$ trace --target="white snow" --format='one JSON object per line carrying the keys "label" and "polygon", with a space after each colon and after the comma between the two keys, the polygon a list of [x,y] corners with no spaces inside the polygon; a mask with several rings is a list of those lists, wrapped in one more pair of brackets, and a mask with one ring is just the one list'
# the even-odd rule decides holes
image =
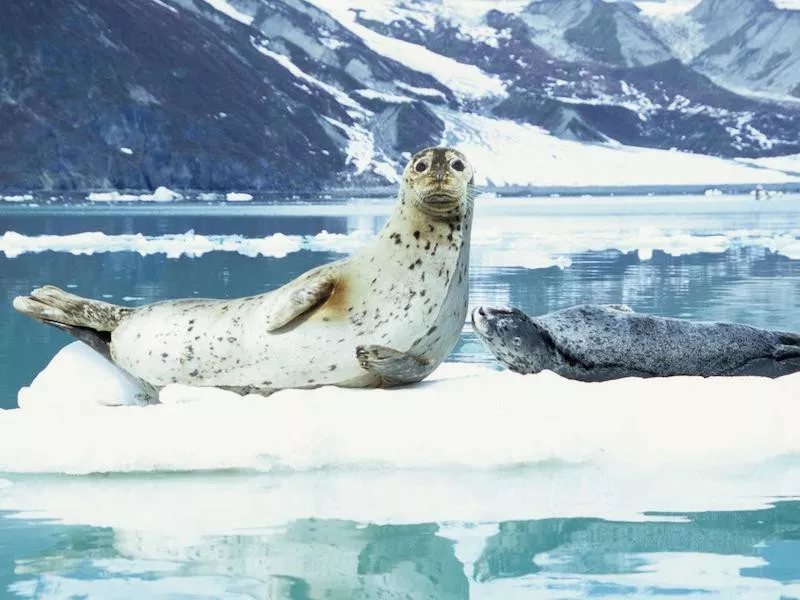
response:
{"label": "white snow", "polygon": [[446,128],[442,142],[456,147],[467,155],[476,169],[476,183],[499,185],[557,185],[570,186],[593,185],[631,185],[654,184],[664,185],[798,182],[800,178],[777,170],[753,168],[740,162],[684,152],[619,146],[592,145],[556,138],[539,127],[467,113],[458,113],[437,106],[436,111],[445,122]]}
{"label": "white snow", "polygon": [[133,154],[133,150],[131,148],[125,147],[120,147],[119,150],[122,153],[127,155],[131,155]]}
{"label": "white snow", "polygon": [[86,199],[95,202],[116,202],[120,201],[124,202],[139,201],[162,202],[168,202],[182,200],[184,196],[164,186],[160,186],[151,194],[142,194],[120,193],[119,191],[103,192],[90,192]]}
{"label": "white snow", "polygon": [[353,92],[366,99],[377,99],[388,103],[399,104],[409,103],[413,101],[409,97],[381,92],[364,88],[366,89],[358,89]]}
{"label": "white snow", "polygon": [[643,14],[658,18],[669,18],[679,16],[688,12],[700,3],[701,0],[635,0],[633,3],[640,8]]}
{"label": "white snow", "polygon": [[422,88],[409,85],[401,81],[394,81],[395,85],[400,89],[403,89],[415,95],[443,100],[447,100],[445,94],[440,90],[432,88]]}
{"label": "white snow", "polygon": [[360,38],[375,52],[397,61],[410,68],[431,75],[448,87],[458,96],[463,99],[494,97],[503,97],[506,93],[505,87],[500,79],[484,72],[474,65],[465,64],[433,52],[422,46],[379,34],[356,22],[355,6],[350,3],[344,3],[339,0],[313,0],[312,3],[325,11]]}
{"label": "white snow", "polygon": [[373,132],[358,123],[348,125],[332,118],[326,116],[322,118],[347,139],[346,155],[345,165],[353,165],[356,175],[369,171],[376,173],[388,181],[394,183],[400,180],[397,166],[381,152],[376,152]]}
{"label": "white snow", "polygon": [[225,0],[203,0],[215,9],[238,21],[247,25],[251,25],[254,18],[251,16],[241,12],[234,8],[230,3]]}
{"label": "white snow", "polygon": [[253,46],[262,54],[271,58],[277,62],[299,80],[310,84],[333,96],[336,101],[343,106],[354,110],[358,113],[364,113],[363,107],[353,100],[346,94],[334,86],[325,83],[303,71],[293,63],[287,56],[270,50],[260,43],[256,43],[254,39],[250,39]]}
{"label": "white snow", "polygon": [[738,159],[742,162],[757,165],[765,168],[785,171],[797,174],[800,174],[800,154],[770,157],[756,158],[746,158]]}
{"label": "white snow", "polygon": [[58,407],[52,410],[17,409],[0,411],[0,472],[58,472],[75,473],[165,470],[249,469],[259,471],[304,471],[328,468],[390,469],[497,469],[555,461],[566,464],[608,466],[655,472],[672,467],[688,467],[696,471],[752,466],[800,454],[800,443],[795,424],[800,415],[800,374],[773,380],[758,378],[671,378],[656,380],[629,379],[604,383],[585,383],[566,380],[548,372],[527,376],[450,363],[438,371],[431,382],[395,390],[347,390],[329,387],[312,390],[284,390],[266,398],[208,389],[196,391],[184,386],[168,386],[162,393],[165,404],[147,406],[81,407],[70,385],[81,380],[77,394],[87,389],[83,381],[95,382],[94,395],[109,404],[124,404],[129,398],[97,376],[96,363],[59,365],[73,353],[57,355],[48,367],[56,372],[47,376],[53,386],[66,374],[60,386],[43,390],[41,397],[33,386],[24,395],[25,404]]}
{"label": "white snow", "polygon": [[226,194],[226,200],[230,202],[243,202],[250,201],[254,198],[250,193],[244,193],[230,192]]}
{"label": "white snow", "polygon": [[179,11],[165,2],[161,0],[150,0],[153,2],[167,9],[173,13],[178,15]]}

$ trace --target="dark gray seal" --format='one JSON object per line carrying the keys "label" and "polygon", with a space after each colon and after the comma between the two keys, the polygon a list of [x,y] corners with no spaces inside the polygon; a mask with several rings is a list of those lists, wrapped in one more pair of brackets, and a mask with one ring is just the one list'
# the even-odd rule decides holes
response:
{"label": "dark gray seal", "polygon": [[800,334],[767,330],[746,325],[720,322],[704,322],[639,314],[622,305],[582,305],[531,318],[517,309],[478,307],[471,313],[474,330],[495,356],[513,371],[525,374],[550,370],[566,378],[584,381],[604,381],[626,377],[707,376],[733,376],[752,375],[772,378],[800,371]]}

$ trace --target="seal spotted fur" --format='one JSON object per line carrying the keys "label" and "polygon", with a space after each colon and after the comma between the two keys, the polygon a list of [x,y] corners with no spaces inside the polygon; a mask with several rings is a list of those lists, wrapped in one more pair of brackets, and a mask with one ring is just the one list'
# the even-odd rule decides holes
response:
{"label": "seal spotted fur", "polygon": [[624,305],[582,305],[531,318],[517,309],[478,307],[471,313],[474,330],[494,355],[512,370],[521,373],[536,373],[546,369],[571,379],[586,381],[605,381],[624,377],[707,376],[753,375],[775,377],[800,371],[800,334],[766,330],[740,324],[716,322],[704,322],[639,314]]}
{"label": "seal spotted fur", "polygon": [[414,154],[405,169],[393,215],[372,242],[349,257],[311,270],[276,290],[250,297],[229,300],[181,299],[128,308],[75,296],[49,285],[14,300],[14,307],[20,312],[73,334],[148,386],[157,389],[171,383],[221,387],[243,393],[267,393],[283,388],[310,388],[326,385],[353,387],[395,386],[420,381],[437,367],[457,341],[467,314],[469,253],[473,195],[473,169],[462,154],[450,148],[429,148]]}

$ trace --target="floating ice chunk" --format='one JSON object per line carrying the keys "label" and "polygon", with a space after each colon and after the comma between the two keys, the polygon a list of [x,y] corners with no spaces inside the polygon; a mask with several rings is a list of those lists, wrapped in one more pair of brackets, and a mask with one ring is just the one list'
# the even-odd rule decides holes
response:
{"label": "floating ice chunk", "polygon": [[141,405],[146,403],[142,389],[133,379],[127,376],[117,367],[83,343],[75,342],[61,349],[53,358],[47,367],[39,373],[29,387],[22,387],[18,393],[18,405],[25,410],[46,410],[50,411],[77,410],[90,406],[107,405]]}
{"label": "floating ice chunk", "polygon": [[13,195],[1,196],[2,199],[8,202],[24,202],[31,201],[35,198],[30,194],[23,194],[21,195]]}
{"label": "floating ice chunk", "polygon": [[121,153],[128,155],[132,155],[133,154],[133,150],[131,148],[125,147],[120,147],[119,149]]}
{"label": "floating ice chunk", "polygon": [[167,202],[176,200],[180,200],[183,198],[181,194],[175,192],[164,186],[159,186],[152,195],[152,200],[158,202]]}
{"label": "floating ice chunk", "polygon": [[[795,425],[800,415],[800,373],[775,380],[759,378],[698,378],[626,379],[603,383],[585,383],[567,380],[549,372],[526,376],[467,365],[451,365],[434,380],[393,390],[322,388],[314,390],[283,390],[266,398],[254,395],[236,398],[207,390],[165,389],[173,403],[139,407],[96,406],[128,399],[131,390],[98,383],[101,361],[65,362],[74,350],[53,361],[45,377],[52,387],[23,394],[25,409],[0,411],[0,472],[87,472],[232,469],[308,471],[326,468],[461,469],[492,469],[551,462],[617,467],[642,471],[676,467],[694,470],[757,466],[778,457],[800,457],[800,442]],[[50,403],[70,410],[28,410],[28,402],[44,407]],[[113,380],[122,376],[112,370],[103,376]]]}
{"label": "floating ice chunk", "polygon": [[120,193],[119,191],[101,192],[92,192],[88,194],[87,200],[95,202],[129,202],[136,201],[169,202],[183,199],[182,195],[164,186],[160,186],[151,194],[142,194]]}
{"label": "floating ice chunk", "polygon": [[253,200],[253,196],[248,193],[231,192],[226,194],[226,200],[230,202],[244,202]]}

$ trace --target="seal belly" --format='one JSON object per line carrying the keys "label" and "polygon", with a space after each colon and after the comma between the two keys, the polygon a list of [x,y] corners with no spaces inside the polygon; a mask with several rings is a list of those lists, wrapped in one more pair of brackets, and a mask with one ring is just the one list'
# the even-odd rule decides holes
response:
{"label": "seal belly", "polygon": [[202,386],[243,387],[269,389],[323,385],[351,379],[360,374],[351,332],[342,319],[331,319],[320,328],[309,319],[285,330],[267,331],[264,317],[267,307],[260,311],[257,302],[266,303],[265,297],[239,300],[194,300],[158,303],[145,307],[122,322],[112,336],[112,357],[124,369],[133,375],[159,386],[179,382]]}

